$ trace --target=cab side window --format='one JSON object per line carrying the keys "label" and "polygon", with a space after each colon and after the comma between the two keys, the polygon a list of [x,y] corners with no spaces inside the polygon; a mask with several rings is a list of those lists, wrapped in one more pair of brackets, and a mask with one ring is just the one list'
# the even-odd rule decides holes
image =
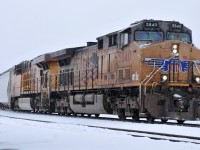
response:
{"label": "cab side window", "polygon": [[98,48],[99,50],[103,49],[103,43],[104,45],[103,39],[99,39],[101,40],[98,40]]}
{"label": "cab side window", "polygon": [[109,38],[109,47],[116,46],[117,44],[117,34],[113,34],[115,35],[110,35]]}

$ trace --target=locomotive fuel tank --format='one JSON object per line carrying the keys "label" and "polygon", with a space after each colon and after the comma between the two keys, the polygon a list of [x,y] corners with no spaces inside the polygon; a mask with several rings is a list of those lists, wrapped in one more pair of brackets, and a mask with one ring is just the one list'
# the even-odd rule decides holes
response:
{"label": "locomotive fuel tank", "polygon": [[18,101],[18,105],[21,110],[32,111],[33,109],[31,105],[31,98],[19,98]]}
{"label": "locomotive fuel tank", "polygon": [[107,100],[107,97],[105,95],[101,94],[85,94],[87,95],[82,94],[78,94],[74,96],[70,96],[70,106],[72,110],[76,113],[91,114],[108,114],[112,113],[112,110]]}

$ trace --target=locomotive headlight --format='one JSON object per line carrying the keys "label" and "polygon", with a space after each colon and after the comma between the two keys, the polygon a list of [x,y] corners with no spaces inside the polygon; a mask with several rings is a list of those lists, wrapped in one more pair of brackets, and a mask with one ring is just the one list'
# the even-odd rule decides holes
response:
{"label": "locomotive headlight", "polygon": [[161,75],[161,82],[166,82],[168,80],[168,76],[166,75]]}
{"label": "locomotive headlight", "polygon": [[173,45],[172,46],[172,54],[173,54],[177,56],[179,55],[178,52],[178,46],[179,45],[175,44]]}
{"label": "locomotive headlight", "polygon": [[177,54],[178,50],[177,52],[177,49],[173,49],[172,53],[173,51],[173,54]]}
{"label": "locomotive headlight", "polygon": [[179,47],[177,45],[173,45],[173,49],[177,49]]}
{"label": "locomotive headlight", "polygon": [[195,81],[198,83],[200,83],[200,77],[195,77]]}

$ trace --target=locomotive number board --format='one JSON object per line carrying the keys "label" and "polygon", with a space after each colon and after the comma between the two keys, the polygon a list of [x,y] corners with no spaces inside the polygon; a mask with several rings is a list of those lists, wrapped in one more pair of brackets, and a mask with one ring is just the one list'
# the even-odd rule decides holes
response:
{"label": "locomotive number board", "polygon": [[170,26],[170,28],[175,29],[182,29],[183,27],[183,25],[179,23],[172,23]]}
{"label": "locomotive number board", "polygon": [[145,22],[144,25],[146,28],[155,28],[159,27],[159,26],[158,22]]}

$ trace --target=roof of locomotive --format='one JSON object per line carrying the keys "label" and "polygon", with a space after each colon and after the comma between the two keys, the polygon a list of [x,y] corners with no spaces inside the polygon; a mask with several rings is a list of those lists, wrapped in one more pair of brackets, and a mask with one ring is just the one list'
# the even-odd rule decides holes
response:
{"label": "roof of locomotive", "polygon": [[57,58],[70,54],[74,53],[76,50],[84,48],[86,46],[83,46],[79,47],[67,48],[63,49],[50,53],[43,54],[36,57],[32,59],[32,64],[35,64],[46,61],[52,58]]}
{"label": "roof of locomotive", "polygon": [[86,46],[83,46],[79,47],[67,48],[53,52],[49,55],[51,55],[51,58],[57,58],[64,55],[70,55],[74,53],[75,53],[76,50],[82,49]]}
{"label": "roof of locomotive", "polygon": [[45,53],[47,54],[43,54],[36,57],[32,59],[32,64],[35,64],[45,61],[45,60],[50,58],[50,53]]}
{"label": "roof of locomotive", "polygon": [[130,24],[130,26],[125,28],[121,30],[119,30],[106,34],[102,36],[100,36],[96,38],[97,40],[103,38],[105,36],[107,36],[120,33],[127,30],[127,29],[136,28],[134,27],[144,26],[142,25],[146,22],[155,22],[164,23],[162,22],[172,24],[173,23],[177,23],[181,25],[186,29],[191,32],[191,30],[179,22],[177,21],[168,21],[158,20],[148,19],[144,19],[144,20],[133,22],[135,23]]}

